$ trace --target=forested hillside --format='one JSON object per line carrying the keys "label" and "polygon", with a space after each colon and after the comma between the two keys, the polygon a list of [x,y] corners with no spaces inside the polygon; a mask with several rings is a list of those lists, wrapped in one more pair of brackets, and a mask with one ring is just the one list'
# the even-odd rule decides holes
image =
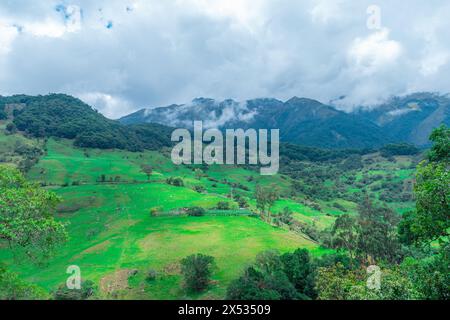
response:
{"label": "forested hillside", "polygon": [[14,127],[9,128],[13,130],[17,129],[37,138],[59,137],[74,140],[75,145],[81,147],[108,149],[114,148],[135,151],[141,151],[145,149],[155,150],[170,145],[170,129],[161,125],[151,124],[124,126],[117,122],[106,118],[98,112],[80,100],[67,95],[57,94],[53,94],[45,96],[14,96],[0,99],[0,103],[3,107],[16,105],[21,106],[12,113]]}

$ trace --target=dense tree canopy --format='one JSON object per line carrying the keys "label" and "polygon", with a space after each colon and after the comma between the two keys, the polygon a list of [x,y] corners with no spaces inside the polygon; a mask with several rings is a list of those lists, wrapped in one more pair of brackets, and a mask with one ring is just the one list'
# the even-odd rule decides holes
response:
{"label": "dense tree canopy", "polygon": [[7,98],[9,103],[20,103],[26,105],[24,109],[15,111],[14,123],[18,129],[36,137],[56,137],[74,139],[75,146],[92,148],[109,149],[115,148],[133,151],[141,151],[145,149],[157,150],[164,146],[170,146],[170,135],[171,129],[161,125],[149,124],[126,126],[105,117],[80,100],[67,95],[57,94],[52,94],[45,96],[15,96]]}
{"label": "dense tree canopy", "polygon": [[432,148],[429,153],[428,161],[422,162],[418,167],[416,177],[415,193],[416,197],[416,210],[405,215],[400,227],[400,235],[402,240],[406,243],[428,243],[435,240],[448,241],[450,226],[450,138],[450,129],[444,126],[434,130],[430,138],[434,143]]}
{"label": "dense tree canopy", "polygon": [[11,248],[23,248],[28,256],[32,258],[38,258],[41,256],[47,256],[56,246],[65,241],[67,236],[63,225],[55,220],[53,216],[54,208],[60,199],[54,194],[26,181],[22,174],[17,170],[4,166],[0,166],[0,239],[8,243]]}

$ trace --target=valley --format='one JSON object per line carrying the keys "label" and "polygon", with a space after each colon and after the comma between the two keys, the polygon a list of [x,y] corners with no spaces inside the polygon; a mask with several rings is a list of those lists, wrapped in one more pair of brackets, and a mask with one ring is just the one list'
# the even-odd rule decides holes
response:
{"label": "valley", "polygon": [[[307,248],[314,255],[321,255],[331,251],[322,247],[318,241],[303,233],[272,225],[260,219],[253,194],[256,185],[276,186],[282,196],[274,205],[272,211],[275,216],[285,208],[292,210],[294,219],[318,231],[331,227],[336,217],[346,212],[355,213],[357,204],[349,200],[336,198],[307,202],[301,193],[292,196],[292,179],[284,175],[269,177],[260,176],[258,171],[232,166],[211,166],[199,177],[195,175],[195,167],[173,165],[166,151],[133,152],[117,150],[83,149],[75,147],[70,140],[49,138],[44,144],[45,154],[28,172],[28,178],[41,184],[61,197],[62,201],[57,210],[57,218],[68,225],[69,241],[44,267],[34,267],[27,264],[14,264],[13,270],[18,272],[27,280],[38,284],[48,290],[55,290],[67,277],[65,270],[70,265],[80,265],[82,276],[100,285],[125,271],[126,281],[114,290],[102,289],[100,295],[106,298],[137,299],[172,299],[195,298],[222,299],[230,281],[236,278],[258,253],[272,249],[287,253],[298,248]],[[189,296],[181,287],[181,279],[177,265],[180,258],[198,252],[216,257],[217,269],[211,289],[199,296]],[[410,157],[397,157],[393,162],[373,154],[364,157],[372,159],[370,165],[344,174],[355,177],[356,183],[368,176],[380,175],[379,181],[391,175],[394,180],[402,182],[412,178],[413,171],[409,168],[414,160]],[[185,210],[190,207],[202,207],[208,211],[204,217],[187,217]],[[400,213],[412,207],[412,202],[393,202],[392,206]],[[145,280],[145,273],[152,268],[159,275],[156,281],[149,283]],[[183,186],[179,187],[166,184],[166,179],[176,177],[183,179]],[[149,181],[141,169],[143,163],[152,165],[153,172]],[[235,199],[236,193],[245,198],[248,204],[248,208],[240,208]],[[19,135],[2,136],[3,141],[10,141],[12,145],[23,138]],[[225,201],[230,204],[228,210],[217,210],[217,204]],[[358,192],[358,188],[350,187],[344,192],[350,196]],[[5,252],[1,252],[2,261],[13,259]],[[327,169],[327,164],[315,164],[323,169]],[[40,144],[33,139],[25,142]],[[138,273],[128,277],[130,271]],[[332,180],[325,183],[332,186]]]}

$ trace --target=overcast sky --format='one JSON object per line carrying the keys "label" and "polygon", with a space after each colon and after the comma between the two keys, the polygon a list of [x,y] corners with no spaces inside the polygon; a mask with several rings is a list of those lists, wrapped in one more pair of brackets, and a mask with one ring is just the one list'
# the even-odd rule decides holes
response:
{"label": "overcast sky", "polygon": [[374,104],[392,95],[401,95],[417,91],[450,92],[450,0],[370,0],[116,0],[0,0],[0,95],[8,95],[17,93],[36,94],[59,92],[72,94],[88,102],[110,117],[115,118],[141,108],[188,102],[197,97],[246,99],[261,97],[275,97],[283,100],[295,96],[314,98],[326,102],[344,96],[338,103],[342,109],[350,110],[353,106]]}

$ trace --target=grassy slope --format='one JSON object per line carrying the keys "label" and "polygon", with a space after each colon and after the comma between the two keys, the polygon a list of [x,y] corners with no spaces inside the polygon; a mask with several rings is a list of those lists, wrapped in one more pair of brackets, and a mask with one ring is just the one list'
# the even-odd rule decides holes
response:
{"label": "grassy slope", "polygon": [[[181,216],[168,216],[152,217],[149,210],[156,207],[165,212],[191,206],[214,208],[219,201],[231,201],[224,196],[231,192],[231,187],[224,183],[217,183],[217,188],[212,188],[212,182],[204,178],[198,180],[193,178],[192,169],[176,167],[160,154],[155,152],[135,153],[120,151],[81,150],[72,147],[70,141],[49,140],[47,144],[47,155],[29,172],[29,178],[46,183],[64,199],[58,214],[59,219],[68,223],[70,240],[44,268],[37,268],[26,264],[14,266],[25,278],[52,290],[67,279],[65,271],[68,265],[80,265],[83,277],[101,283],[101,279],[122,269],[136,269],[140,271],[136,277],[130,279],[130,289],[121,292],[121,298],[175,299],[184,297],[185,293],[180,288],[180,275],[170,270],[182,257],[199,252],[216,256],[217,268],[214,278],[216,282],[205,296],[212,298],[222,298],[228,282],[237,277],[244,267],[252,261],[259,252],[269,249],[275,249],[285,252],[301,247],[310,248],[316,255],[324,252],[317,245],[300,235],[273,227],[256,218],[244,216],[207,216],[199,218],[192,218]],[[251,186],[244,178],[252,175],[256,179],[260,179],[256,172],[230,167],[226,168],[214,167],[207,172],[209,176],[219,180],[226,179]],[[187,187],[181,188],[167,185],[162,181],[169,176],[179,176],[184,178]],[[142,163],[151,163],[155,171],[150,184],[139,168]],[[152,284],[145,282],[145,272],[151,268],[158,270],[162,276]],[[122,182],[101,184],[96,182],[102,173],[109,177],[120,176]],[[205,185],[209,194],[199,194],[189,187],[199,184]],[[70,186],[75,181],[81,181],[81,186]],[[267,184],[267,178],[262,178],[260,183]],[[287,187],[286,182],[279,182],[281,186]],[[7,260],[7,252],[0,253]],[[59,187],[67,183],[69,187]]]}
{"label": "grassy slope", "polygon": [[[70,141],[50,139],[47,144],[47,154],[29,173],[29,178],[47,184],[65,200],[59,210],[59,218],[68,223],[70,240],[44,268],[38,268],[25,264],[13,265],[26,279],[37,283],[49,289],[53,289],[67,278],[65,271],[68,265],[80,265],[84,278],[93,280],[100,284],[102,280],[120,270],[129,269],[140,270],[137,275],[129,279],[129,289],[120,292],[118,298],[171,299],[185,298],[176,264],[182,257],[199,252],[215,256],[217,265],[212,288],[201,297],[206,298],[223,298],[227,284],[239,274],[254,258],[259,252],[269,249],[277,249],[283,252],[301,247],[310,248],[315,255],[325,251],[301,235],[273,227],[258,219],[245,216],[215,216],[211,210],[210,215],[199,218],[190,218],[182,216],[166,216],[152,217],[150,212],[153,207],[167,213],[188,206],[199,206],[209,209],[214,208],[219,201],[232,201],[226,197],[232,192],[238,192],[250,199],[250,205],[254,209],[254,202],[251,198],[256,183],[275,186],[287,195],[290,189],[290,179],[281,176],[263,177],[256,172],[228,166],[213,166],[206,172],[207,177],[196,179],[190,168],[174,166],[163,154],[155,152],[133,153],[124,151],[86,150],[74,148]],[[328,202],[321,202],[322,212],[310,208],[291,199],[281,199],[272,210],[277,213],[287,206],[295,212],[294,217],[299,220],[323,228],[331,226],[336,215],[343,213],[332,207],[331,202],[338,202],[350,212],[356,212],[355,203],[339,199]],[[399,180],[409,173],[406,169],[399,171],[398,163],[384,163],[380,168],[378,163],[364,170],[371,174],[378,172],[399,172]],[[183,177],[186,187],[178,188],[165,184],[164,180],[171,176]],[[139,168],[144,163],[152,165],[154,172],[150,184]],[[152,283],[145,282],[145,274],[151,267],[159,271],[160,277]],[[106,175],[107,179],[120,177],[120,183],[97,183],[101,175]],[[195,184],[206,187],[207,194],[200,194],[191,189]],[[238,183],[248,187],[248,191],[231,187],[228,182]],[[11,261],[7,251],[0,252],[2,260]],[[74,182],[81,182],[80,186],[71,186]],[[3,138],[10,141],[11,137]]]}

